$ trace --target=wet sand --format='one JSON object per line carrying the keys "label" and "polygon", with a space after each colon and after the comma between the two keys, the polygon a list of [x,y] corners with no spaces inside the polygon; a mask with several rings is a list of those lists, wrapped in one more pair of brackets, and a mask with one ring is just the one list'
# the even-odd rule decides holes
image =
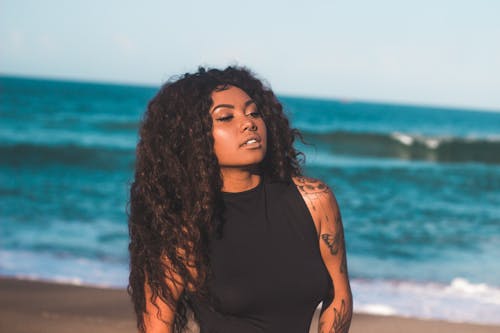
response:
{"label": "wet sand", "polygon": [[[99,332],[118,333],[136,332],[134,316],[131,303],[125,290],[104,289],[6,278],[0,278],[0,331],[12,333],[39,333],[43,332],[60,333],[65,332],[76,333]],[[390,316],[379,316],[360,314],[355,314],[352,323],[350,333],[415,333],[419,332],[434,333],[481,333],[500,332],[500,326],[493,326],[449,323],[441,321],[412,319]],[[316,332],[318,312],[316,313],[311,326],[311,332]]]}

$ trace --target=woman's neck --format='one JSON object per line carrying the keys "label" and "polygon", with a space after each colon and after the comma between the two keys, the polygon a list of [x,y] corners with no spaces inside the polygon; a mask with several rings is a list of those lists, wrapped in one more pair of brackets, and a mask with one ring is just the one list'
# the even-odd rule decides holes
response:
{"label": "woman's neck", "polygon": [[222,169],[221,171],[223,182],[222,192],[242,192],[251,189],[255,187],[259,184],[261,179],[261,175],[256,173],[252,170],[230,169]]}

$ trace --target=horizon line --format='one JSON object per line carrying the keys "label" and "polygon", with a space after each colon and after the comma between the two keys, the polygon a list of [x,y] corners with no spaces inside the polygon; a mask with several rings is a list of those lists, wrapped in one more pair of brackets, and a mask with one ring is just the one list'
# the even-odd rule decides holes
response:
{"label": "horizon line", "polygon": [[[431,108],[445,111],[449,110],[473,112],[500,113],[500,108],[478,107],[467,105],[457,105],[419,102],[409,101],[383,100],[346,97],[330,96],[294,93],[286,92],[276,92],[276,96],[287,98],[298,98],[325,101],[334,101],[348,104],[353,103],[360,103],[386,105],[412,107],[420,107]],[[51,81],[73,83],[96,84],[101,85],[124,86],[142,88],[159,89],[167,80],[162,81],[158,86],[152,83],[133,81],[117,81],[102,79],[91,79],[60,76],[48,76],[28,74],[21,74],[0,72],[0,77],[4,78],[23,79],[27,79],[43,81]]]}

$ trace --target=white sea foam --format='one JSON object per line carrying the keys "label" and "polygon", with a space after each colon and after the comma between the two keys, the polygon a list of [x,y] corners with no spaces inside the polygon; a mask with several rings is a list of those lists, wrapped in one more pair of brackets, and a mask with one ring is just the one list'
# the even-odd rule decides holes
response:
{"label": "white sea foam", "polygon": [[[500,287],[481,283],[474,283],[463,278],[457,277],[448,284],[434,283],[436,282],[421,283],[406,281],[382,280],[370,280],[352,279],[351,283],[354,300],[354,308],[355,312],[382,315],[395,315],[418,318],[500,325]],[[64,257],[46,253],[35,253],[23,251],[16,251],[0,250],[0,275],[9,276],[24,279],[38,280],[77,285],[85,285],[104,288],[125,288],[127,284],[128,272],[128,263],[116,262],[108,262],[86,258]]]}
{"label": "white sea foam", "polygon": [[392,137],[400,142],[405,145],[410,146],[414,143],[415,139],[412,136],[405,134],[397,132],[393,133],[392,132],[391,137]]}
{"label": "white sea foam", "polygon": [[427,283],[421,283],[405,281],[371,280],[351,280],[354,300],[354,311],[380,315],[396,315],[420,318],[444,320],[458,322],[467,322],[500,325],[500,319],[498,315],[500,311],[500,288],[481,283],[474,283],[458,277],[454,279],[448,284],[443,284],[431,282]]}
{"label": "white sea foam", "polygon": [[397,132],[393,132],[390,136],[394,139],[406,146],[411,146],[417,143],[423,144],[428,148],[434,150],[438,148],[442,143],[446,141],[451,140],[450,138],[440,137],[436,137],[422,136],[414,134],[408,134]]}
{"label": "white sea foam", "polygon": [[493,288],[484,283],[474,284],[463,278],[456,278],[451,281],[450,285],[445,287],[445,293],[450,294],[462,294],[462,297],[479,298],[486,303],[490,303],[496,305],[500,305],[500,288]]}
{"label": "white sea foam", "polygon": [[123,288],[127,285],[128,273],[128,266],[124,263],[110,262],[97,260],[93,260],[86,258],[77,258],[69,256],[59,256],[47,253],[36,253],[24,251],[20,251],[0,250],[0,275],[9,276],[24,279],[50,281],[58,283],[64,283],[76,285],[85,285],[106,288]]}
{"label": "white sea foam", "polygon": [[332,167],[340,167],[363,168],[370,166],[383,168],[385,167],[392,168],[396,167],[415,168],[429,167],[434,168],[434,164],[426,161],[413,161],[394,158],[385,158],[383,159],[371,157],[361,156],[336,155],[320,150],[314,150],[306,148],[302,148],[307,157],[305,162],[309,166]]}
{"label": "white sea foam", "polygon": [[427,147],[431,149],[435,149],[438,148],[441,142],[439,139],[425,139],[424,142]]}
{"label": "white sea foam", "polygon": [[487,141],[491,143],[500,143],[500,135],[487,135],[489,136],[473,135],[471,134],[464,137],[440,136],[430,136],[426,135],[410,134],[398,132],[392,132],[390,135],[391,138],[397,141],[406,146],[411,146],[419,143],[423,145],[432,150],[439,148],[443,143],[457,142],[474,143],[478,142]]}
{"label": "white sea foam", "polygon": [[368,304],[357,306],[356,307],[356,311],[358,312],[375,314],[380,315],[395,315],[397,314],[397,310],[390,306],[383,304],[377,304],[373,303],[375,304]]}

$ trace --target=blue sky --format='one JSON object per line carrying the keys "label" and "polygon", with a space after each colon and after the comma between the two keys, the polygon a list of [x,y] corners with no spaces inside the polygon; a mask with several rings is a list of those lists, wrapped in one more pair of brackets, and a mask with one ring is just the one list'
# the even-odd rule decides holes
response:
{"label": "blue sky", "polygon": [[0,0],[0,73],[7,74],[158,85],[173,75],[195,70],[198,65],[221,67],[231,64],[246,65],[269,82],[275,91],[280,94],[402,103],[450,106],[500,110],[500,0],[448,0],[308,1],[189,1],[43,0]]}

